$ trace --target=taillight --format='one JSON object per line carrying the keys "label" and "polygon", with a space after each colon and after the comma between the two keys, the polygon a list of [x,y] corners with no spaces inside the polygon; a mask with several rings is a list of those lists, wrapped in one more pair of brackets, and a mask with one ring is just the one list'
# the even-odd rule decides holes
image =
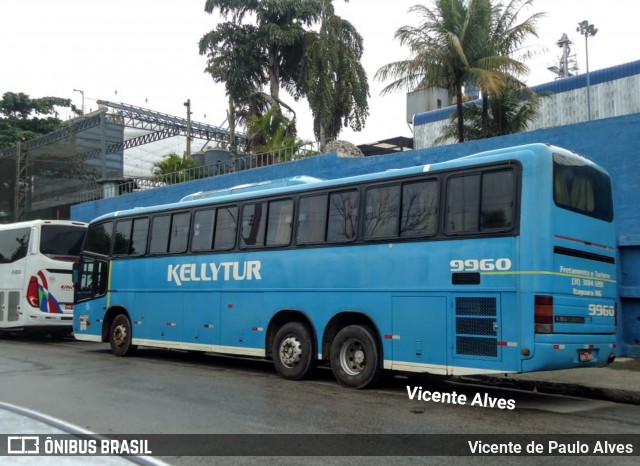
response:
{"label": "taillight", "polygon": [[553,333],[553,296],[535,296],[534,301],[534,313],[535,333]]}
{"label": "taillight", "polygon": [[29,284],[27,290],[27,300],[30,305],[35,308],[39,308],[39,288],[37,279],[35,276],[31,276]]}

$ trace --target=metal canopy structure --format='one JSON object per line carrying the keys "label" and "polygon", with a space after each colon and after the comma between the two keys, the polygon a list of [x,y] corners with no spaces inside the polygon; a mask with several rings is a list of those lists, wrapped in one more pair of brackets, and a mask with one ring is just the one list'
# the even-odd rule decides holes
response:
{"label": "metal canopy structure", "polygon": [[[149,131],[150,133],[124,140],[120,145],[115,145],[107,147],[107,153],[115,152],[179,135],[202,139],[208,141],[214,141],[219,143],[230,144],[230,132],[224,129],[203,123],[195,122],[179,117],[127,104],[98,100],[97,103],[106,109],[112,111],[107,114],[117,115],[122,122],[122,126]],[[235,138],[236,145],[245,145],[247,141],[246,135],[236,133]],[[93,152],[79,155],[84,161],[95,156]]]}
{"label": "metal canopy structure", "polygon": [[[230,135],[227,130],[203,123],[188,121],[187,119],[143,108],[127,104],[98,100],[97,103],[105,110],[107,115],[119,122],[125,127],[149,131],[149,133],[131,138],[118,143],[110,144],[105,148],[106,154],[114,153],[145,144],[176,136],[190,136],[196,138],[228,144],[230,143]],[[96,148],[76,156],[77,161],[83,161],[100,156],[102,152],[102,148]],[[236,144],[246,144],[246,136],[242,134],[236,134]]]}
{"label": "metal canopy structure", "polygon": [[[66,122],[63,128],[38,138],[23,142],[20,146],[0,151],[1,191],[0,218],[25,219],[27,210],[39,212],[59,205],[75,202],[72,194],[95,189],[100,182],[122,179],[124,170],[123,150],[177,136],[196,138],[226,144],[230,144],[230,133],[224,129],[155,111],[122,103],[99,100],[100,109],[88,115]],[[147,132],[125,139],[125,128],[133,128]],[[248,138],[243,134],[235,134],[235,145],[245,145]],[[13,216],[8,212],[13,209]]]}

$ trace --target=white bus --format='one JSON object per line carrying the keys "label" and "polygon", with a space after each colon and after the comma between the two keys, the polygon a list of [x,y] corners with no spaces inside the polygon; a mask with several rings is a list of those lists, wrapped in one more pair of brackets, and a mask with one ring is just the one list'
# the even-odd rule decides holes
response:
{"label": "white bus", "polygon": [[71,331],[73,319],[73,293],[72,270],[73,264],[78,258],[87,227],[86,223],[60,220],[35,220],[23,222],[0,225],[0,331],[10,331],[30,329],[43,330],[57,336]]}

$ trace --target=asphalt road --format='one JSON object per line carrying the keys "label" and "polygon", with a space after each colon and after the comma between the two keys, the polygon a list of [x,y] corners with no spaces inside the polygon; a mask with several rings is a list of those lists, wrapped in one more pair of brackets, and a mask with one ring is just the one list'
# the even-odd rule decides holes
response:
{"label": "asphalt road", "polygon": [[[280,379],[269,362],[142,348],[135,357],[119,358],[112,356],[107,345],[66,340],[56,341],[3,335],[0,339],[0,400],[38,411],[101,434],[289,434],[293,445],[299,438],[293,434],[486,434],[640,434],[640,407],[609,402],[467,385],[432,377],[388,378],[376,389],[358,391],[342,388],[334,381],[330,370],[322,369],[312,381],[293,382]],[[215,458],[183,456],[161,458],[171,464],[267,464],[372,464],[372,459],[357,457],[249,457]],[[394,457],[374,460],[374,464],[479,464],[483,458]],[[535,457],[514,459],[546,464],[609,464],[611,459],[600,457]],[[490,403],[502,401],[503,409],[470,404],[476,396]],[[491,464],[514,464],[513,457],[491,457]],[[614,464],[637,464],[637,458],[617,456]],[[429,401],[417,400],[419,389],[431,392]],[[434,392],[449,400],[433,402]]]}

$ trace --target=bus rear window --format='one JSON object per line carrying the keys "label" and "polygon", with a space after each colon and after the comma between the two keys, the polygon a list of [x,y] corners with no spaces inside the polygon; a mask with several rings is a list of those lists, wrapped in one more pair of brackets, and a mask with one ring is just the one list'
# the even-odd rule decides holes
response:
{"label": "bus rear window", "polygon": [[565,157],[559,154],[554,154],[553,158],[554,164],[554,203],[559,207],[608,222],[613,221],[613,207],[610,178],[603,172],[584,161]]}
{"label": "bus rear window", "polygon": [[41,229],[40,252],[46,255],[60,257],[75,257],[79,256],[83,240],[86,232],[85,228],[62,225],[43,225]]}

